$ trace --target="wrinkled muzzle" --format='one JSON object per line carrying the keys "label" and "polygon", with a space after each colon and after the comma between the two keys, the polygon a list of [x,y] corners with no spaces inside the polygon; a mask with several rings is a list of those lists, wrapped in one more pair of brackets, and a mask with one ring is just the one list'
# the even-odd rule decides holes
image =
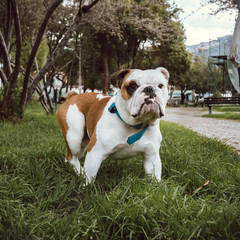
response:
{"label": "wrinkled muzzle", "polygon": [[149,86],[146,86],[140,93],[136,93],[133,100],[131,110],[131,115],[135,118],[141,118],[145,116],[149,118],[160,118],[165,115],[165,103],[163,98],[160,94],[155,91],[153,87]]}

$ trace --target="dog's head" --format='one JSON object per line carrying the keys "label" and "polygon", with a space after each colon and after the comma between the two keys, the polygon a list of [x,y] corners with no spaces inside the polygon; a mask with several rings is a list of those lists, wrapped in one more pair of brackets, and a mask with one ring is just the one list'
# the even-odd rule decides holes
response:
{"label": "dog's head", "polygon": [[121,70],[111,75],[111,81],[119,86],[120,90],[117,95],[117,99],[124,113],[128,112],[128,117],[131,123],[135,121],[136,122],[153,122],[157,119],[165,115],[165,109],[168,97],[168,89],[167,87],[168,83],[169,75],[168,71],[164,68],[161,67],[154,70],[141,70],[127,69]]}

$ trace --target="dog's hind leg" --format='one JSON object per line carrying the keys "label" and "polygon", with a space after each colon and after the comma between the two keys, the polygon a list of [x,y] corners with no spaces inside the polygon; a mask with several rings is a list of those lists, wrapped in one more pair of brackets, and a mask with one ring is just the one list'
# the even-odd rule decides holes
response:
{"label": "dog's hind leg", "polygon": [[90,141],[88,136],[86,132],[85,132],[84,136],[82,140],[81,147],[81,149],[79,153],[79,157],[78,155],[79,159],[81,159],[83,157],[87,146],[88,146],[89,142]]}
{"label": "dog's hind leg", "polygon": [[84,113],[81,113],[76,105],[70,105],[67,112],[66,122],[68,126],[68,130],[65,137],[67,145],[67,151],[66,158],[69,163],[73,165],[78,174],[82,174],[82,169],[80,165],[80,163],[78,159],[79,156],[83,155],[85,147],[85,139],[83,142],[85,131],[85,118],[83,114]]}

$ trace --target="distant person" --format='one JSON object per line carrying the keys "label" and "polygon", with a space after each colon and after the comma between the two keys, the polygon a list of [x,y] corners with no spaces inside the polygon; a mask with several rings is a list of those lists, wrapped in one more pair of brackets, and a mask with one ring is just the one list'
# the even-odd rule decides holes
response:
{"label": "distant person", "polygon": [[185,107],[188,107],[189,95],[187,94],[185,98]]}

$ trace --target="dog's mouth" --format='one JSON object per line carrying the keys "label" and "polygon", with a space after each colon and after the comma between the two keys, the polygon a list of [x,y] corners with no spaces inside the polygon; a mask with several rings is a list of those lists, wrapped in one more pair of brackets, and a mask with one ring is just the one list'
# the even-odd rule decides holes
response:
{"label": "dog's mouth", "polygon": [[132,114],[132,117],[137,118],[147,115],[152,115],[152,118],[160,118],[164,116],[164,110],[160,103],[154,99],[148,97],[146,98],[145,98],[143,103],[140,106],[139,110],[136,114]]}

